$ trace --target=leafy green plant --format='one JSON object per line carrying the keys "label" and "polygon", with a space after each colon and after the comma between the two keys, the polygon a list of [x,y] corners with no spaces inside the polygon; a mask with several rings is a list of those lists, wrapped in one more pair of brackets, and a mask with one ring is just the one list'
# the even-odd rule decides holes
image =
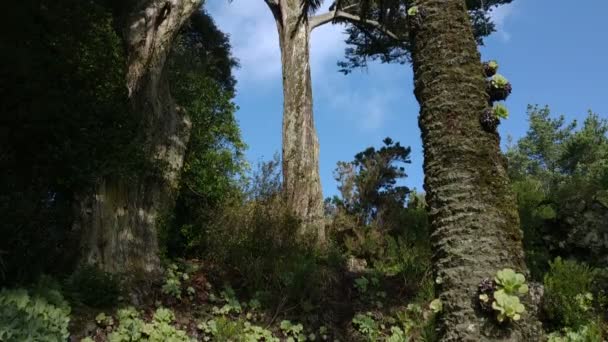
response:
{"label": "leafy green plant", "polygon": [[[189,278],[188,274],[180,270],[178,264],[170,264],[167,268],[165,276],[165,281],[161,289],[164,294],[172,296],[177,299],[181,299],[183,289],[182,288],[182,280],[188,280]],[[187,292],[189,295],[194,294],[193,289]]]}
{"label": "leafy green plant", "polygon": [[228,341],[251,342],[256,342],[260,341],[269,342],[278,342],[281,340],[275,337],[270,330],[264,328],[239,319],[231,319],[228,317],[220,317],[203,322],[198,325],[198,329],[204,334],[203,339],[205,341]]}
{"label": "leafy green plant", "polygon": [[493,115],[497,118],[502,119],[507,119],[509,116],[509,112],[506,106],[500,103],[493,105],[492,111]]}
{"label": "leafy green plant", "polygon": [[586,296],[591,291],[594,278],[594,271],[586,265],[570,260],[564,260],[558,257],[554,261],[550,263],[550,269],[544,278],[545,294],[544,292],[543,308],[547,316],[554,324],[564,327],[577,328],[587,323],[593,315],[589,308],[593,299]]}
{"label": "leafy green plant", "polygon": [[360,333],[367,337],[369,341],[376,341],[380,333],[378,324],[372,316],[371,313],[363,314],[359,313],[354,317],[352,321],[355,326]]}
{"label": "leafy green plant", "polygon": [[117,276],[111,274],[103,271],[92,265],[86,265],[79,268],[66,279],[64,283],[64,291],[68,299],[73,302],[87,305],[93,307],[110,307],[116,304],[121,294],[120,282]]}
{"label": "leafy green plant", "polygon": [[411,6],[407,11],[407,15],[412,17],[417,15],[419,13],[419,9],[418,6]]}
{"label": "leafy green plant", "polygon": [[242,312],[242,306],[237,297],[235,291],[229,286],[225,286],[224,290],[220,292],[221,301],[225,304],[221,307],[213,307],[212,312],[217,315],[227,315],[233,313],[238,314]]}
{"label": "leafy green plant", "polygon": [[525,311],[525,307],[521,303],[519,297],[512,295],[507,294],[505,290],[499,290],[494,293],[494,301],[492,304],[492,308],[498,312],[497,318],[498,322],[503,322],[506,320],[516,321],[521,318],[521,314]]}
{"label": "leafy green plant", "polygon": [[154,314],[151,321],[147,323],[141,319],[139,314],[136,309],[129,307],[117,311],[118,325],[108,336],[108,342],[124,342],[137,341],[160,342],[168,341],[183,342],[195,341],[188,337],[185,331],[176,328],[171,324],[175,321],[175,316],[171,310],[164,308],[158,308]]}
{"label": "leafy green plant", "polygon": [[304,328],[302,324],[295,324],[288,320],[283,320],[280,324],[280,328],[286,338],[287,336],[287,341],[306,341],[306,336],[303,334]]}
{"label": "leafy green plant", "polygon": [[356,279],[355,280],[355,287],[358,291],[359,293],[364,294],[366,293],[368,289],[369,281],[366,277],[360,277]]}
{"label": "leafy green plant", "polygon": [[53,296],[48,298],[38,295],[30,295],[26,289],[2,289],[0,292],[0,341],[65,341],[69,336],[68,328],[70,309],[69,305],[63,299],[59,293],[53,293]]}

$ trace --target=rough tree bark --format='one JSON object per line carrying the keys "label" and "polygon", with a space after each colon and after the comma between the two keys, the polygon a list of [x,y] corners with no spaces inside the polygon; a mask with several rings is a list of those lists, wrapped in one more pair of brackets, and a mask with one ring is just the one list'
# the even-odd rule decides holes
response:
{"label": "rough tree bark", "polygon": [[412,31],[415,94],[421,106],[419,119],[424,149],[425,189],[430,212],[435,270],[443,281],[437,290],[445,308],[439,319],[441,341],[539,341],[541,328],[534,309],[527,305],[527,312],[518,323],[507,327],[497,327],[488,316],[477,309],[477,287],[482,278],[493,277],[498,270],[507,266],[527,274],[522,245],[522,235],[514,196],[510,189],[506,168],[506,162],[500,151],[498,134],[485,132],[479,122],[480,115],[489,106],[481,64],[464,0],[418,0],[417,4],[422,15],[421,27]]}
{"label": "rough tree bark", "polygon": [[311,80],[309,57],[309,44],[310,30],[309,21],[302,16],[302,0],[265,1],[269,6],[275,18],[279,35],[282,67],[284,100],[282,139],[282,157],[283,189],[287,204],[292,211],[303,221],[302,234],[315,236],[320,243],[325,242],[325,235],[323,219],[323,198],[320,180],[319,167],[319,144],[313,117]]}
{"label": "rough tree bark", "polygon": [[163,73],[163,68],[173,40],[182,25],[201,4],[201,0],[145,0],[140,2],[126,17],[122,34],[127,47],[128,67],[126,83],[132,108],[142,119],[142,132],[133,132],[142,136],[144,153],[152,162],[162,166],[161,175],[135,175],[134,179],[103,179],[93,193],[81,199],[77,223],[83,234],[83,262],[93,264],[106,271],[114,273],[151,274],[160,272],[156,224],[159,214],[172,206],[191,126],[188,116],[178,108],[171,97],[167,81]]}

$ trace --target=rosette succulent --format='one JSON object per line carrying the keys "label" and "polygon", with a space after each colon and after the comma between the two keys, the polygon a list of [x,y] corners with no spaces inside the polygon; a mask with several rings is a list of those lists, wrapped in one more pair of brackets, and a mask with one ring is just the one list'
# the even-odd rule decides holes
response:
{"label": "rosette succulent", "polygon": [[522,273],[517,273],[513,270],[509,268],[505,268],[504,270],[498,271],[496,276],[495,281],[498,287],[503,290],[506,294],[511,295],[525,294],[528,293],[528,286],[525,282],[525,277]]}
{"label": "rosette succulent", "polygon": [[500,119],[507,119],[509,115],[509,112],[506,106],[500,103],[493,106],[492,111],[495,117],[499,118]]}
{"label": "rosette succulent", "polygon": [[492,308],[498,312],[497,318],[498,322],[503,322],[506,320],[518,321],[521,317],[521,314],[525,311],[525,307],[523,305],[520,301],[519,297],[512,295],[507,294],[504,290],[499,290],[494,293],[494,297],[495,301],[492,303]]}
{"label": "rosette succulent", "polygon": [[487,77],[491,77],[496,74],[496,73],[498,69],[498,64],[495,60],[491,60],[491,61],[486,62],[483,64],[484,68],[484,72],[486,76]]}
{"label": "rosette succulent", "polygon": [[512,90],[512,87],[509,81],[503,76],[499,74],[496,74],[490,78],[488,82],[488,88],[487,90],[491,101],[499,101],[504,100],[508,97]]}

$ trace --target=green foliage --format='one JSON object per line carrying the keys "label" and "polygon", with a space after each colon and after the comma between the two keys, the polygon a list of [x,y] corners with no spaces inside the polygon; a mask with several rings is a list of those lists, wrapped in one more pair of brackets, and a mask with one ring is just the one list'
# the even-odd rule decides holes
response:
{"label": "green foliage", "polygon": [[179,266],[175,264],[172,264],[167,267],[165,277],[165,281],[161,289],[164,294],[172,296],[177,299],[181,299],[182,291],[182,280],[188,280],[189,275],[185,272],[180,271]]}
{"label": "green foliage", "polygon": [[488,67],[494,70],[498,69],[498,65],[499,66],[497,61],[496,60],[492,60],[487,63]]}
{"label": "green foliage", "polygon": [[544,282],[545,290],[543,304],[543,308],[547,316],[555,325],[565,327],[578,328],[586,324],[593,316],[589,301],[593,301],[593,297],[589,297],[594,278],[594,271],[586,265],[570,260],[564,260],[560,258],[556,258],[550,265],[550,271],[545,275]]}
{"label": "green foliage", "polygon": [[510,146],[506,154],[508,159],[510,176],[517,196],[527,262],[535,279],[542,280],[542,274],[547,270],[548,262],[559,255],[585,262],[593,266],[605,265],[605,258],[608,253],[608,244],[595,236],[601,235],[608,217],[608,206],[603,199],[608,190],[608,122],[597,115],[590,112],[578,130],[576,122],[566,123],[563,117],[552,118],[549,108],[542,108],[529,106],[528,111],[530,127],[525,137]]}
{"label": "green foliage", "polygon": [[578,329],[574,330],[569,328],[565,328],[558,332],[554,332],[548,335],[548,342],[592,342],[603,341],[603,335],[602,333],[601,324],[597,322],[592,322],[588,324],[583,326]]}
{"label": "green foliage", "polygon": [[509,116],[509,112],[506,106],[500,103],[493,105],[492,111],[495,116],[500,119],[507,119]]}
{"label": "green foliage", "polygon": [[73,302],[94,307],[110,307],[116,304],[121,293],[119,280],[116,276],[101,270],[94,266],[86,265],[79,268],[68,277],[64,283],[64,290],[69,300]]}
{"label": "green foliage", "polygon": [[118,310],[117,315],[118,325],[112,332],[108,334],[108,342],[115,342],[143,341],[156,342],[172,341],[179,342],[189,342],[194,340],[188,337],[186,332],[175,328],[172,324],[175,320],[175,316],[171,310],[164,308],[158,308],[155,312],[150,322],[146,322],[140,318],[140,315],[136,309],[130,307]]}
{"label": "green foliage", "polygon": [[283,320],[280,324],[280,328],[287,340],[291,342],[298,341],[306,341],[306,337],[303,333],[304,328],[302,324],[295,324],[288,320]]}
{"label": "green foliage", "polygon": [[136,170],[143,172],[153,168],[144,168],[138,142],[132,135],[138,128],[138,118],[130,111],[125,84],[126,62],[121,39],[114,28],[115,20],[102,1],[56,0],[25,0],[5,5],[4,9],[12,14],[0,34],[0,45],[4,60],[0,68],[3,83],[11,86],[2,87],[3,114],[3,132],[0,136],[0,169],[4,170],[0,182],[0,213],[2,217],[0,249],[4,253],[5,275],[11,281],[31,281],[42,273],[70,272],[78,250],[78,235],[71,228],[74,209],[72,205],[76,197],[87,191],[103,176],[128,177]]}
{"label": "green foliage", "polygon": [[312,243],[308,243],[305,236],[301,242],[293,238],[299,230],[300,222],[284,204],[281,191],[279,160],[263,164],[246,180],[243,191],[244,197],[226,206],[209,225],[208,234],[214,238],[209,241],[203,255],[212,262],[222,266],[222,270],[238,281],[249,296],[259,294],[258,298],[264,305],[268,304],[277,305],[277,301],[285,299],[290,303],[304,308],[319,300],[324,290],[335,283],[333,274],[342,261],[331,245],[322,253],[314,248]]}
{"label": "green foliage", "polygon": [[221,308],[215,307],[212,310],[213,313],[219,315],[225,315],[233,313],[238,314],[242,312],[242,307],[234,291],[231,287],[227,286],[220,292],[221,300],[225,303]]}
{"label": "green foliage", "polygon": [[196,12],[177,37],[167,64],[167,68],[173,94],[178,104],[186,110],[192,122],[191,130],[180,181],[180,189],[175,209],[172,213],[166,215],[160,235],[160,245],[165,248],[168,255],[173,257],[195,255],[205,248],[208,237],[208,222],[213,221],[217,212],[225,205],[241,195],[237,179],[242,176],[247,166],[243,154],[246,147],[241,138],[235,115],[237,107],[233,102],[235,81],[232,75],[232,68],[237,65],[232,55],[228,37],[218,29],[209,15],[204,12]]}
{"label": "green foliage", "polygon": [[70,308],[66,301],[63,300],[60,293],[52,289],[45,289],[47,295],[33,294],[24,289],[2,289],[0,292],[0,340],[5,341],[66,341],[69,335],[68,328]]}
{"label": "green foliage", "polygon": [[367,337],[368,341],[376,341],[380,333],[378,324],[375,320],[370,313],[364,314],[359,313],[351,320],[357,329],[360,333]]}
{"label": "green foliage", "polygon": [[408,187],[396,185],[398,181],[406,177],[404,165],[410,163],[409,155],[412,149],[403,146],[389,138],[384,138],[382,147],[378,149],[370,147],[361,152],[356,154],[352,162],[339,162],[334,175],[339,184],[338,188],[341,194],[341,199],[336,199],[335,204],[349,213],[357,216],[360,223],[366,224],[383,215],[388,215],[390,211],[403,206],[409,191]]}
{"label": "green foliage", "polygon": [[278,342],[281,340],[274,336],[270,330],[264,328],[239,319],[231,319],[227,317],[220,317],[203,322],[198,325],[198,329],[204,333],[203,341],[223,341],[246,342],[256,342],[260,341],[269,342]]}
{"label": "green foliage", "polygon": [[[358,68],[365,68],[368,62],[378,60],[383,63],[394,63],[405,64],[411,62],[412,40],[407,38],[412,36],[407,20],[418,13],[423,11],[424,7],[414,6],[417,1],[371,0],[357,2],[360,6],[353,8],[353,1],[337,1],[338,7],[343,7],[346,11],[356,13],[367,19],[374,20],[382,24],[382,29],[367,26],[363,26],[347,21],[346,32],[348,36],[346,40],[347,46],[344,60],[338,63],[341,72],[347,74]],[[474,35],[479,44],[483,44],[483,38],[495,31],[495,25],[492,21],[493,17],[488,13],[496,7],[511,2],[511,0],[467,0],[466,5],[468,9]],[[397,40],[387,35],[385,29],[403,38]],[[404,5],[408,10],[404,11]]]}
{"label": "green foliage", "polygon": [[521,304],[520,299],[516,296],[508,294],[505,290],[499,290],[494,293],[494,301],[492,304],[492,308],[497,311],[497,318],[498,322],[502,322],[508,320],[516,321],[520,319],[522,314],[525,310],[524,304]]}

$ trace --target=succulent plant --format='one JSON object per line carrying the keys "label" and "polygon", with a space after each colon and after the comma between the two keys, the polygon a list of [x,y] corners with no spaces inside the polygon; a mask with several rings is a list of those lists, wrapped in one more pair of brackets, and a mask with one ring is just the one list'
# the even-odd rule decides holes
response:
{"label": "succulent plant", "polygon": [[495,117],[499,119],[507,119],[509,115],[509,112],[506,106],[502,104],[498,103],[500,104],[495,104],[492,109],[492,111]]}
{"label": "succulent plant", "polygon": [[525,282],[525,277],[522,273],[517,273],[513,270],[509,268],[505,268],[504,270],[498,271],[495,280],[497,286],[507,294],[510,295],[515,295],[528,293],[528,286]]}
{"label": "succulent plant", "polygon": [[412,17],[417,15],[419,12],[418,6],[411,6],[407,11],[407,15]]}
{"label": "succulent plant", "polygon": [[512,90],[512,87],[509,81],[503,76],[499,74],[495,74],[493,77],[488,80],[487,92],[488,92],[491,101],[498,101],[505,100],[510,94]]}
{"label": "succulent plant", "polygon": [[494,60],[493,60],[483,63],[484,68],[484,72],[486,76],[487,77],[491,77],[495,75],[497,71],[498,67],[498,63]]}
{"label": "succulent plant", "polygon": [[507,320],[518,321],[521,317],[521,313],[525,312],[525,307],[520,301],[519,297],[512,295],[507,294],[504,290],[500,289],[494,293],[494,301],[492,304],[492,308],[498,312],[497,318],[498,322],[503,322]]}
{"label": "succulent plant", "polygon": [[490,82],[491,86],[495,88],[504,88],[509,82],[505,77],[500,74],[496,74],[491,77]]}
{"label": "succulent plant", "polygon": [[437,298],[437,299],[432,300],[429,305],[429,310],[430,308],[432,312],[436,313],[441,312],[443,308],[443,304],[441,300]]}

